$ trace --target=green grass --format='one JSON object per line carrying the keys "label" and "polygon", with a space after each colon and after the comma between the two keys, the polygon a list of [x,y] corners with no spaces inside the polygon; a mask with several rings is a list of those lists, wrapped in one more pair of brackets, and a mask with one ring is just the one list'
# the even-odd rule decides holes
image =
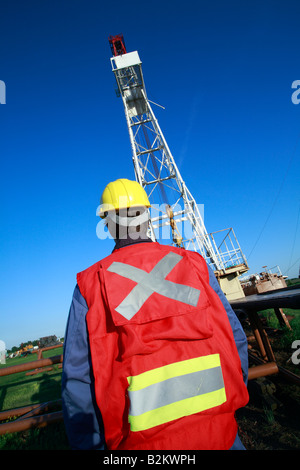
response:
{"label": "green grass", "polygon": [[0,435],[0,450],[69,450],[70,448],[65,431],[64,424],[63,422],[56,422],[48,425],[42,428],[37,428],[15,433],[9,433],[4,435]]}
{"label": "green grass", "polygon": [[282,348],[290,348],[294,340],[300,340],[300,309],[294,309],[284,308],[283,311],[287,317],[293,317],[288,321],[291,327],[291,331],[287,328],[283,330],[279,323],[278,319],[273,309],[268,309],[260,312],[260,315],[265,318],[269,327],[278,329],[282,329],[283,335],[281,337],[280,341]]}
{"label": "green grass", "polygon": [[[56,363],[51,371],[43,372],[30,376],[26,376],[26,372],[21,372],[6,376],[0,377],[0,411],[56,400],[61,398],[61,369]],[[45,427],[32,429],[15,433],[0,435],[0,450],[40,450],[69,449],[63,422],[49,424]],[[38,359],[36,354],[32,354],[25,357],[19,357],[7,360],[5,365],[0,365],[0,368],[18,365]],[[62,354],[63,350],[62,347],[42,353],[44,358]]]}
{"label": "green grass", "polygon": [[298,285],[298,283],[300,287],[300,279],[298,278],[294,278],[292,279],[287,279],[286,282],[287,286],[291,286]]}
{"label": "green grass", "polygon": [[[42,372],[28,377],[25,372],[21,372],[6,376],[0,377],[0,411],[6,410],[23,406],[59,399],[61,394],[61,369],[55,364],[52,371]],[[32,354],[24,357],[8,359],[4,367],[19,365],[31,361],[36,360],[36,354]],[[62,348],[46,351],[42,354],[44,358],[50,357],[54,355],[62,354]]]}

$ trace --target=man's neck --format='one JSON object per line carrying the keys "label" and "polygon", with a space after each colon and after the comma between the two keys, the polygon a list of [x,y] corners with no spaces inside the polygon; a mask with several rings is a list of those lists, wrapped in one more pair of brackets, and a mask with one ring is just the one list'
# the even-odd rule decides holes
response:
{"label": "man's neck", "polygon": [[147,236],[144,238],[133,239],[129,237],[125,239],[116,239],[115,242],[115,246],[113,251],[115,251],[117,249],[130,245],[139,243],[152,242],[152,240],[148,237]]}

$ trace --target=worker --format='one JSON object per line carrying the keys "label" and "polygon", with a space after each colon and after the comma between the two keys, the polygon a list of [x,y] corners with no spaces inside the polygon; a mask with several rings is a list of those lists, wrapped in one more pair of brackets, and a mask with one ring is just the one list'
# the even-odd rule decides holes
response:
{"label": "worker", "polygon": [[78,274],[65,335],[62,381],[62,398],[65,427],[72,449],[124,450],[205,449],[245,449],[239,437],[235,411],[248,403],[247,381],[248,369],[247,339],[241,325],[221,290],[213,272],[200,254],[183,249],[154,242],[147,236],[149,221],[149,199],[139,182],[120,179],[108,184],[102,194],[100,212],[115,240],[115,247],[110,255]]}

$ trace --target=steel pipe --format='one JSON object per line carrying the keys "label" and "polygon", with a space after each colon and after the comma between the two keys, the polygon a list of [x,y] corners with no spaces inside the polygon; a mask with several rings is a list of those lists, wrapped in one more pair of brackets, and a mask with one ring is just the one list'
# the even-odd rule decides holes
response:
{"label": "steel pipe", "polygon": [[63,362],[63,355],[58,355],[45,359],[41,359],[14,366],[7,367],[3,368],[0,369],[0,377],[3,376],[9,375],[20,372],[31,370],[36,368],[43,367]]}
{"label": "steel pipe", "polygon": [[31,416],[41,414],[41,411],[48,411],[52,408],[58,405],[61,405],[62,400],[58,399],[53,401],[20,407],[12,409],[7,410],[0,412],[0,421],[2,421],[12,417],[20,417],[17,419],[22,419]]}
{"label": "steel pipe", "polygon": [[24,419],[17,420],[12,422],[4,423],[0,425],[0,434],[10,433],[17,432],[29,429],[35,427],[43,427],[51,423],[57,422],[63,420],[63,414],[62,410],[57,412],[49,413],[44,415],[32,417]]}
{"label": "steel pipe", "polygon": [[36,404],[34,405],[30,405],[13,409],[7,410],[0,412],[0,421],[6,420],[7,419],[11,417],[15,417],[23,415],[28,413],[40,407],[40,404]]}
{"label": "steel pipe", "polygon": [[[290,382],[300,386],[300,376],[297,375],[282,367],[278,365],[277,366],[279,375],[281,376]],[[265,365],[268,363],[266,363],[261,359],[248,352],[249,358],[251,360],[257,364],[261,365]],[[250,367],[248,374],[248,376],[251,369]]]}
{"label": "steel pipe", "polygon": [[248,373],[248,380],[252,380],[256,378],[262,377],[274,374],[277,374],[279,371],[277,364],[274,362],[268,362],[270,363],[263,364],[249,368]]}

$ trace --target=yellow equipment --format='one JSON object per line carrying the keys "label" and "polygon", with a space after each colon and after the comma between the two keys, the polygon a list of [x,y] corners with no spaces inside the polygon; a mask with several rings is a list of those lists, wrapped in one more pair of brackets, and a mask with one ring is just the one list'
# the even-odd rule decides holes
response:
{"label": "yellow equipment", "polygon": [[150,207],[150,203],[147,195],[145,191],[141,185],[136,181],[125,179],[119,179],[109,183],[105,188],[101,197],[100,204],[100,217],[103,218],[106,216],[106,212],[111,211],[120,211],[118,210],[134,207],[142,207],[140,206]]}
{"label": "yellow equipment", "polygon": [[182,247],[184,248],[182,244],[182,237],[179,232],[174,217],[173,211],[170,205],[167,204],[166,207],[166,211],[168,216],[170,220],[170,224],[172,231],[172,235],[173,241],[178,247]]}

